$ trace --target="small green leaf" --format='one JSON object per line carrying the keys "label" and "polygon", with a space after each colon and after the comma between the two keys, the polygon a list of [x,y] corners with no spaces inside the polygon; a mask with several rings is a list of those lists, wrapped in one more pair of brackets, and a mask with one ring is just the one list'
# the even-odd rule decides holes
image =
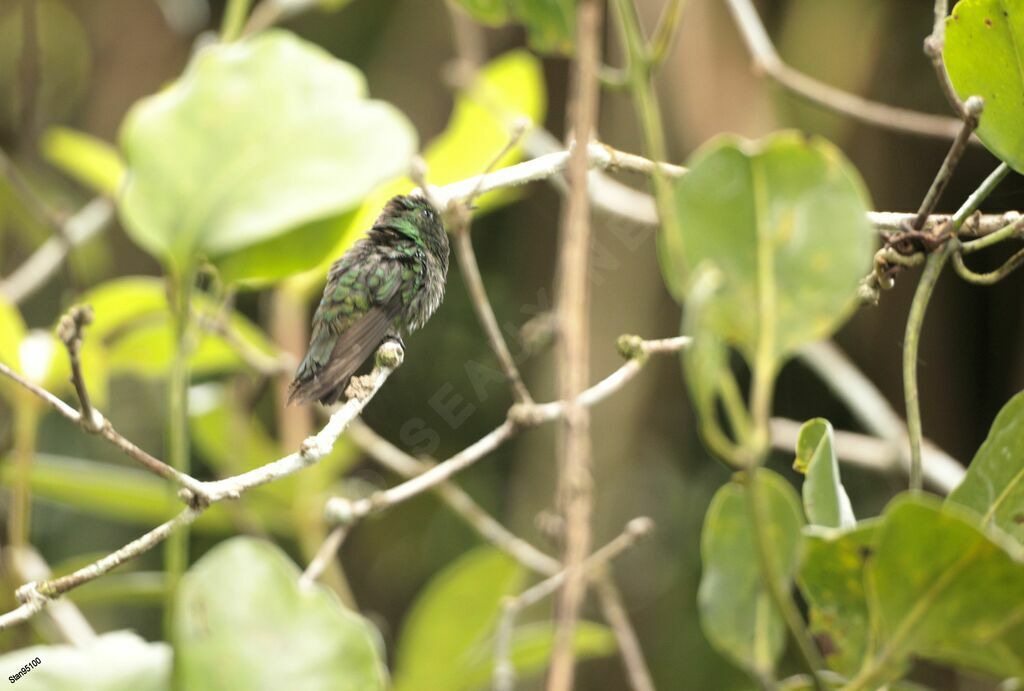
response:
{"label": "small green leaf", "polygon": [[983,525],[994,525],[1024,544],[1024,391],[1014,396],[1001,410],[994,421],[987,437],[972,461],[962,482],[948,497],[949,502],[968,507],[981,516]]}
{"label": "small green leaf", "polygon": [[216,546],[191,567],[181,581],[174,615],[173,638],[178,686],[193,691],[209,691],[232,688],[256,691],[286,688],[343,691],[384,691],[387,674],[381,660],[379,633],[360,616],[344,607],[332,592],[316,584],[308,588],[299,587],[300,570],[272,543],[246,537],[235,537]]}
{"label": "small green leaf", "polygon": [[406,169],[416,146],[416,134],[407,119],[389,104],[367,99],[364,79],[357,69],[330,56],[327,52],[286,32],[275,29],[235,43],[207,46],[196,55],[182,79],[136,105],[127,117],[120,137],[128,166],[128,179],[119,202],[126,229],[141,246],[161,259],[181,267],[193,265],[201,254],[214,259],[278,236],[312,221],[338,215],[356,206],[377,185]]}
{"label": "small green leaf", "polygon": [[[31,466],[30,485],[34,495],[70,506],[92,515],[149,528],[172,517],[182,509],[182,503],[176,497],[166,481],[144,470],[78,458],[37,453]],[[232,527],[224,507],[213,506],[194,525],[198,531],[226,532]],[[15,471],[11,463],[4,463],[0,471],[0,481],[8,486],[14,481]]]}
{"label": "small green leaf", "polygon": [[674,197],[679,231],[659,234],[662,270],[667,285],[679,301],[684,301],[687,285],[698,265],[712,264],[722,275],[721,285],[708,309],[707,326],[728,346],[736,347],[752,367],[772,371],[799,346],[832,334],[853,309],[859,280],[869,271],[875,238],[866,217],[867,195],[858,174],[837,149],[827,142],[784,131],[754,142],[727,135],[715,140],[691,157],[689,173],[675,181]]}
{"label": "small green leaf", "polygon": [[[517,627],[513,634],[509,658],[518,679],[525,680],[540,674],[547,668],[554,642],[554,625],[549,621]],[[577,661],[610,655],[617,649],[614,633],[606,627],[592,622],[579,621],[574,631],[573,648]],[[495,644],[493,640],[486,640],[479,644],[473,657],[476,661],[465,668],[462,681],[458,687],[449,687],[451,691],[470,691],[488,689],[493,678]]]}
{"label": "small green leaf", "polygon": [[[21,677],[10,682],[20,691],[79,691],[86,688],[90,691],[171,691],[172,651],[170,646],[162,642],[147,642],[131,631],[117,631],[102,634],[93,640],[76,645],[40,645],[14,651],[0,657],[0,670],[5,678],[19,673],[27,664],[30,668]],[[31,666],[31,661],[38,658],[38,666]]]}
{"label": "small green leaf", "polygon": [[117,193],[124,178],[124,164],[118,152],[114,146],[94,136],[65,127],[56,126],[50,128],[44,133],[40,143],[41,150],[45,158],[52,164],[94,191],[112,197]]}
{"label": "small green leaf", "polygon": [[1024,4],[1017,0],[962,0],[955,5],[952,15],[946,20],[946,31],[943,55],[946,68],[953,86],[960,97],[981,96],[984,100],[984,108],[976,134],[992,152],[1019,172],[1024,171],[1024,126],[1021,122],[1020,114],[1024,99],[1024,76],[1020,46],[1024,45]]}
{"label": "small green leaf", "polygon": [[924,495],[901,495],[886,508],[866,574],[868,601],[875,622],[872,667],[880,671],[877,681],[896,677],[914,655],[1007,677],[1024,675],[1024,555],[1019,544],[998,542],[978,528],[976,519],[954,505],[943,507],[937,499]]}
{"label": "small green leaf", "polygon": [[806,422],[799,430],[794,468],[805,475],[802,492],[805,510],[809,523],[831,528],[848,528],[856,524],[849,498],[841,483],[839,466],[834,447],[834,434],[831,424],[823,418],[816,418]]}
{"label": "small green leaf", "polygon": [[465,554],[434,577],[414,603],[401,632],[396,648],[395,689],[402,691],[427,691],[456,688],[467,672],[466,668],[474,647],[482,637],[491,631],[497,620],[502,599],[518,590],[524,576],[522,568],[508,556],[492,547],[482,547]]}
{"label": "small green leaf", "polygon": [[810,630],[816,639],[830,667],[845,676],[851,676],[859,669],[867,650],[869,630],[869,617],[864,585],[864,571],[877,531],[877,521],[862,523],[853,529],[840,532],[812,527],[805,528],[805,550],[798,576],[798,583],[810,610]]}
{"label": "small green leaf", "polygon": [[[732,481],[718,490],[709,506],[701,536],[702,576],[698,594],[698,602],[701,625],[705,635],[715,648],[759,679],[769,679],[785,646],[786,636],[785,625],[764,584],[757,554],[747,487]],[[777,573],[773,576],[790,583],[800,558],[803,518],[797,493],[785,479],[767,470],[759,470],[759,488],[768,522],[761,528],[768,533]]]}

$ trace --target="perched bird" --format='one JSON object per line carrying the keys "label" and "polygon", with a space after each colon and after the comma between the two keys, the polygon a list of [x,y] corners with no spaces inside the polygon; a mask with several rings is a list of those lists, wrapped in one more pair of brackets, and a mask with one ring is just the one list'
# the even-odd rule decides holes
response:
{"label": "perched bird", "polygon": [[310,345],[290,387],[289,401],[333,403],[343,397],[350,378],[383,341],[389,339],[401,340],[401,333],[420,329],[439,306],[443,298],[449,260],[449,244],[443,222],[437,209],[423,196],[395,196],[387,204],[365,238],[358,241],[331,267],[322,297],[313,319]]}

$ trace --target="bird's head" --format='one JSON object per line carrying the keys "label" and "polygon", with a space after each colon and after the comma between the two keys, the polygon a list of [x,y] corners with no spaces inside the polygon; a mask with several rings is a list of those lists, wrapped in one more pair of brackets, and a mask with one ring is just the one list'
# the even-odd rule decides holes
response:
{"label": "bird's head", "polygon": [[391,198],[374,225],[374,229],[387,229],[401,234],[447,262],[448,256],[448,238],[440,212],[424,197],[417,195],[401,195]]}

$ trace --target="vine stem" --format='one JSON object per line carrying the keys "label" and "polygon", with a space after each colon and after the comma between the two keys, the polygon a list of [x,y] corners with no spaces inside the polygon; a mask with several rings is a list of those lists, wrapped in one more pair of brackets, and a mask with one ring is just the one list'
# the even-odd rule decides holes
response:
{"label": "vine stem", "polygon": [[221,40],[226,43],[235,41],[242,36],[248,17],[251,0],[228,0],[222,24],[221,33]]}
{"label": "vine stem", "polygon": [[777,577],[771,540],[767,532],[767,526],[770,519],[764,506],[760,478],[762,470],[760,464],[750,469],[744,476],[744,480],[755,541],[755,546],[763,583],[796,643],[800,654],[809,672],[814,687],[819,691],[826,691],[826,687],[819,676],[819,671],[826,668],[824,661],[810,636],[800,613],[783,581]]}
{"label": "vine stem", "polygon": [[947,232],[955,239],[946,243],[935,253],[928,258],[912,302],[904,337],[903,368],[904,393],[910,449],[910,490],[919,490],[923,488],[922,443],[923,435],[917,374],[917,364],[922,326],[925,314],[939,276],[954,247],[956,234],[963,223],[991,193],[1012,169],[1005,163],[1001,163],[982,183],[953,216]]}
{"label": "vine stem", "polygon": [[[187,401],[189,381],[188,361],[190,353],[189,334],[192,289],[195,275],[191,268],[172,272],[171,282],[172,298],[171,302],[174,333],[174,350],[168,385],[168,450],[169,466],[186,477],[190,475],[190,463]],[[187,522],[180,529],[171,533],[165,544],[164,553],[167,582],[164,617],[165,628],[169,638],[175,591],[177,583],[187,567],[189,530]]]}

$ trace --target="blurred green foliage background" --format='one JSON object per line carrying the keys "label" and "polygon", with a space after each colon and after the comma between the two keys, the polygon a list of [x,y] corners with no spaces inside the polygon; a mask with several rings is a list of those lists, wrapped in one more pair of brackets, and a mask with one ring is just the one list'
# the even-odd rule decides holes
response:
{"label": "blurred green foliage background", "polygon": [[[597,543],[611,539],[633,515],[651,515],[658,531],[614,565],[659,689],[746,689],[750,681],[710,649],[697,625],[698,535],[710,496],[730,475],[698,442],[676,358],[653,359],[636,381],[594,411]],[[219,25],[223,3],[201,1],[38,0],[35,60],[25,67],[24,0],[0,3],[0,146],[58,215],[85,205],[95,192],[59,166],[63,126],[114,144],[129,107],[179,77],[194,47]],[[677,41],[657,79],[672,157],[677,162],[719,131],[755,136],[786,126],[826,135],[860,170],[878,210],[915,210],[946,151],[945,143],[872,129],[795,101],[755,75],[723,2],[688,0]],[[0,401],[0,478],[11,484],[18,454],[33,455],[31,542],[60,574],[120,545],[172,514],[176,501],[162,482],[141,473],[107,444],[42,411],[23,413],[29,403],[12,395]],[[370,97],[391,103],[410,120],[423,146],[435,140],[436,167],[455,181],[480,170],[467,139],[450,136],[461,104],[454,87],[455,30],[442,0],[357,0],[330,3],[284,22],[283,26],[364,72]],[[982,290],[946,277],[940,283],[923,338],[921,373],[924,428],[933,440],[960,460],[971,457],[1003,402],[1024,386],[1022,276]],[[440,459],[465,447],[501,421],[511,401],[454,267],[445,303],[428,327],[408,340],[407,360],[363,415],[369,425],[404,449]],[[890,103],[933,112],[947,109],[919,43],[931,26],[931,3],[875,0],[777,0],[759,6],[785,60],[825,82]],[[99,320],[90,335],[111,345],[97,360],[110,377],[94,387],[103,410],[125,435],[158,457],[164,457],[166,407],[159,336],[119,333],[124,324],[104,325],[103,296],[89,291],[116,278],[139,276],[106,304],[138,300],[136,316],[167,300],[162,267],[115,224],[73,252],[64,270],[18,306],[28,328],[49,331],[69,304],[91,300]],[[379,627],[392,664],[413,603],[435,575],[481,541],[433,497],[424,496],[362,524],[349,538],[326,582]],[[194,473],[201,477],[232,473],[292,450],[314,422],[304,413],[279,409],[279,383],[254,371],[213,341],[194,360],[190,429]],[[500,199],[474,223],[475,248],[499,321],[511,334],[550,308],[560,200],[555,188],[537,183],[515,198]],[[357,495],[396,481],[343,442],[327,463],[205,515],[191,535],[193,560],[236,532],[271,537],[298,563],[305,564],[322,539],[321,505],[329,492]],[[678,334],[679,313],[658,271],[653,230],[597,214],[593,274],[592,380],[619,366],[614,341],[623,332],[659,337]],[[552,507],[555,476],[552,429],[538,429],[513,441],[458,478],[471,494],[521,536],[554,550],[539,518]],[[235,303],[256,348],[302,352],[305,327],[332,252],[349,236],[317,230],[251,262],[284,257],[314,271],[292,281],[238,292]],[[162,638],[160,550],[70,594],[98,630],[134,629],[147,639]],[[901,280],[879,307],[860,310],[838,340],[900,410],[900,343],[913,282]],[[0,276],[9,276],[51,233],[11,186],[0,180]],[[846,411],[802,364],[791,364],[780,378],[775,414],[800,420],[823,415],[839,428],[856,427]],[[542,59],[543,90],[527,88],[518,72],[503,94],[514,93],[520,108],[544,115],[546,128],[562,135],[568,62],[550,55]],[[606,90],[600,117],[601,140],[628,152],[642,149],[629,97]],[[857,515],[875,515],[904,480],[843,468]],[[546,347],[512,343],[531,391],[541,401],[555,396],[553,357]],[[600,654],[582,665],[579,689],[623,689],[621,665],[614,656]],[[946,199],[962,199],[993,166],[993,157],[978,146],[969,150]],[[522,28],[487,29],[481,48],[486,61],[526,45]],[[45,624],[0,633],[0,651],[48,640]],[[390,187],[356,211],[328,222],[361,231]],[[986,211],[1024,206],[1019,178],[999,189]],[[921,674],[938,688],[986,688],[925,668]],[[86,178],[112,185],[118,176],[101,154]],[[650,28],[661,10],[661,0],[641,0],[640,11]],[[0,610],[11,608],[16,580],[0,580]],[[254,265],[238,260],[220,270],[242,276]],[[608,63],[616,64],[620,50],[610,29]],[[788,475],[791,458],[781,453],[771,466]],[[272,101],[259,117],[276,117]],[[623,178],[640,189],[646,180]]]}

